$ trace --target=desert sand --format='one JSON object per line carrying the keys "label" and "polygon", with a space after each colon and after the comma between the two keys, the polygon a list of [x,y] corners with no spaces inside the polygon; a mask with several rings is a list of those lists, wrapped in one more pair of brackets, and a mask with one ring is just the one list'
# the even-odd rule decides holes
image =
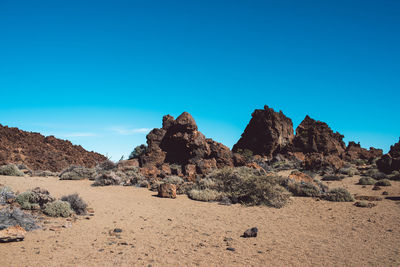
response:
{"label": "desert sand", "polygon": [[[237,204],[229,206],[194,201],[181,194],[175,199],[164,199],[156,197],[154,192],[141,188],[117,186],[101,187],[93,187],[90,181],[61,181],[57,178],[43,177],[18,177],[0,176],[0,183],[9,186],[15,191],[24,191],[38,186],[48,190],[55,197],[77,192],[94,210],[94,216],[81,216],[67,228],[56,228],[69,223],[66,219],[55,219],[47,217],[42,229],[29,232],[24,241],[0,244],[0,266],[263,266],[400,266],[400,208],[399,201],[387,199],[375,202],[378,206],[371,208],[358,208],[352,203],[329,202],[310,198],[293,197],[289,205],[281,209],[265,207],[248,207]],[[380,191],[371,190],[372,186],[363,187],[356,184],[359,176],[328,183],[330,188],[342,186],[354,194],[376,196],[380,196],[383,191],[388,191],[390,197],[400,196],[400,182],[392,182],[392,187],[385,187]],[[257,238],[244,238],[240,237],[247,228],[258,227],[259,232]],[[122,232],[118,235],[109,234],[116,228],[121,228]],[[226,250],[233,247],[234,251]]]}

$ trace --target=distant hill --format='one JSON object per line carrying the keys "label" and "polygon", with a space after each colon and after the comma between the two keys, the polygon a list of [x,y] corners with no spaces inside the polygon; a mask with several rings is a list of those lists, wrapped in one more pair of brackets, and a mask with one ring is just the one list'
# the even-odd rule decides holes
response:
{"label": "distant hill", "polygon": [[45,137],[39,133],[23,131],[17,128],[11,128],[0,124],[0,165],[11,163],[24,164],[32,170],[42,170],[59,171],[73,164],[89,167],[94,167],[99,162],[106,161],[106,157],[98,153],[86,151],[82,146],[74,145],[69,141],[58,139],[53,136]]}

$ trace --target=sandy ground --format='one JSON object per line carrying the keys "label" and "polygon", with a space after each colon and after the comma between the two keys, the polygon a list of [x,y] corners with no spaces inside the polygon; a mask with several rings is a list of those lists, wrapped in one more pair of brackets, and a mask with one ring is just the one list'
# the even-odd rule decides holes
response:
{"label": "sandy ground", "polygon": [[[37,186],[48,189],[53,196],[59,197],[63,195],[77,192],[96,211],[94,216],[82,216],[68,228],[63,228],[59,231],[50,231],[51,226],[65,224],[65,219],[49,219],[49,224],[44,224],[44,228],[28,233],[24,241],[20,242],[0,244],[0,266],[289,266],[400,266],[400,202],[387,199],[376,202],[378,206],[371,208],[359,208],[350,203],[335,203],[306,198],[293,198],[291,204],[281,209],[262,207],[246,207],[238,205],[225,206],[214,203],[206,203],[193,201],[184,196],[180,196],[176,199],[162,199],[154,196],[154,192],[139,188],[118,186],[104,187],[92,187],[90,181],[60,181],[56,178],[30,177],[12,177],[0,176],[0,182],[22,192]],[[358,177],[352,177],[340,182],[329,182],[330,188],[341,186],[348,188],[353,194],[368,195],[380,195],[385,190],[389,192],[389,196],[400,196],[400,182],[392,182],[393,186],[384,188],[381,192],[371,190],[372,186],[363,187],[356,184]],[[257,238],[240,238],[241,234],[250,227],[258,227],[259,233]],[[119,237],[110,235],[109,231],[119,227],[123,230]],[[226,247],[232,247],[236,251],[229,251]]]}

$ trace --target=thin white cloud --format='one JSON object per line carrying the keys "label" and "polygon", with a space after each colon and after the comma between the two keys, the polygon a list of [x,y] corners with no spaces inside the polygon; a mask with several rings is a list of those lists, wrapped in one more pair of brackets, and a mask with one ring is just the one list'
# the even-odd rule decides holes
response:
{"label": "thin white cloud", "polygon": [[125,135],[142,134],[146,134],[152,129],[146,128],[137,128],[131,129],[123,127],[112,127],[111,130],[116,133],[120,135]]}

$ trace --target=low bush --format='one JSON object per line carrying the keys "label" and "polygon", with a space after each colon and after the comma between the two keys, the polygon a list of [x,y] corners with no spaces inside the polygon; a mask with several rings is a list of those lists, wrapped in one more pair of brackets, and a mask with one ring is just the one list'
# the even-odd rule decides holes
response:
{"label": "low bush", "polygon": [[32,176],[41,177],[58,177],[59,175],[59,173],[55,172],[47,171],[48,170],[44,171],[34,171],[32,172]]}
{"label": "low bush", "polygon": [[357,169],[351,166],[347,167],[344,167],[340,169],[339,168],[339,173],[342,174],[346,175],[350,177],[351,177],[359,173]]}
{"label": "low bush", "polygon": [[239,203],[247,205],[265,205],[278,208],[283,207],[289,200],[291,194],[279,184],[282,178],[277,176],[267,176],[262,172],[251,168],[243,167],[236,168],[226,168],[214,171],[207,178],[216,181],[215,190],[225,195],[234,203]]}
{"label": "low bush", "polygon": [[322,178],[323,181],[340,181],[344,179],[344,176],[338,175],[324,175]]}
{"label": "low bush", "polygon": [[354,198],[346,189],[342,188],[335,188],[326,193],[324,197],[326,200],[336,202],[353,202],[354,200]]}
{"label": "low bush", "polygon": [[397,171],[393,171],[391,174],[387,175],[387,178],[391,180],[398,181],[400,181],[400,173]]}
{"label": "low bush", "polygon": [[123,179],[115,173],[113,172],[107,172],[109,173],[104,173],[97,176],[94,181],[93,186],[103,186],[116,185],[120,185],[123,181]]}
{"label": "low bush", "polygon": [[297,183],[289,182],[286,187],[288,191],[290,191],[294,196],[311,197],[318,197],[321,195],[321,191],[318,187],[311,183]]}
{"label": "low bush", "polygon": [[40,209],[40,207],[38,203],[36,203],[36,198],[35,194],[31,191],[27,191],[18,195],[16,198],[17,203],[20,204],[21,208],[27,210],[35,210]]}
{"label": "low bush", "polygon": [[1,210],[0,211],[0,230],[10,227],[10,226],[19,225],[25,229],[27,231],[35,230],[36,229],[40,228],[40,226],[36,224],[35,218],[30,214],[22,211],[19,208],[15,207],[7,207]]}
{"label": "low bush", "polygon": [[162,181],[163,183],[179,185],[184,183],[184,181],[181,177],[177,176],[169,176],[165,177]]}
{"label": "low bush", "polygon": [[77,194],[75,194],[77,193],[65,196],[64,196],[60,199],[63,201],[65,201],[69,203],[71,208],[75,211],[76,214],[81,215],[86,214],[86,210],[87,206],[86,202]]}
{"label": "low bush", "polygon": [[360,177],[358,184],[361,185],[374,185],[376,181],[372,178],[368,177],[362,177],[361,179]]}
{"label": "low bush", "polygon": [[391,186],[391,184],[389,180],[387,179],[383,179],[378,181],[375,183],[375,186]]}
{"label": "low bush", "polygon": [[71,204],[65,201],[56,201],[54,202],[48,203],[45,207],[43,211],[46,215],[53,217],[68,217],[72,214],[72,210],[70,205]]}
{"label": "low bush", "polygon": [[13,176],[24,176],[24,173],[20,171],[16,165],[14,164],[7,164],[9,165],[4,165],[0,167],[0,175]]}
{"label": "low bush", "polygon": [[91,179],[95,177],[96,175],[96,170],[93,168],[88,168],[80,166],[70,166],[70,167],[64,170],[60,173],[60,180],[74,180]]}
{"label": "low bush", "polygon": [[193,190],[188,191],[187,196],[191,199],[199,201],[203,201],[208,202],[213,201],[217,201],[221,200],[224,195],[224,194],[215,190],[209,189],[200,190],[196,189],[191,189]]}
{"label": "low bush", "polygon": [[117,168],[117,164],[113,162],[110,160],[106,160],[102,162],[97,165],[96,168],[99,171],[109,171],[114,169]]}
{"label": "low bush", "polygon": [[377,169],[371,169],[366,172],[366,175],[375,179],[376,180],[386,179],[387,177],[385,173],[381,172]]}

